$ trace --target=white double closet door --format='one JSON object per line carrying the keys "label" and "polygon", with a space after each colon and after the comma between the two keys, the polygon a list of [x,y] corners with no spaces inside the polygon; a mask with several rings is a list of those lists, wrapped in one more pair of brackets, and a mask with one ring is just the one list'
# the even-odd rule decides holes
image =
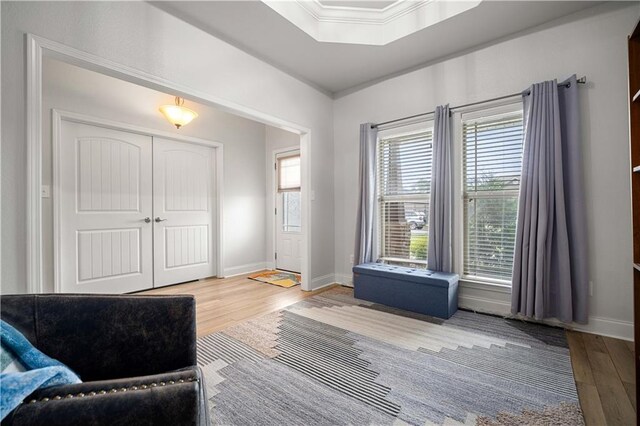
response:
{"label": "white double closet door", "polygon": [[126,293],[208,277],[216,274],[215,231],[215,148],[62,120],[58,149],[58,240],[56,248],[57,288],[66,293]]}

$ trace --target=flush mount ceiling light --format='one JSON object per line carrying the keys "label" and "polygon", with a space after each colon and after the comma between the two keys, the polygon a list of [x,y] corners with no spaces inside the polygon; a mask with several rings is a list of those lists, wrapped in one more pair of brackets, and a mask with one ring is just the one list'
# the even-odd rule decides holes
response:
{"label": "flush mount ceiling light", "polygon": [[183,106],[184,102],[184,99],[176,96],[175,99],[175,105],[164,105],[159,108],[159,110],[165,117],[169,122],[176,126],[177,129],[179,129],[183,126],[189,123],[199,115],[196,112],[190,109]]}
{"label": "flush mount ceiling light", "polygon": [[371,1],[355,0],[351,1],[319,0],[260,0],[266,5],[319,42],[324,42],[371,45],[384,45],[429,27],[478,6],[484,0],[464,0],[460,1],[442,0],[417,0]]}

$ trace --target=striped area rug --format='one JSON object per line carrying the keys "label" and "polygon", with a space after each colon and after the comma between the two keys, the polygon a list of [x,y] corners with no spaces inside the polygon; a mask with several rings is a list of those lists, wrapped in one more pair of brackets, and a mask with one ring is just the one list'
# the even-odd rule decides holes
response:
{"label": "striped area rug", "polygon": [[202,338],[198,342],[198,359],[206,377],[212,421],[217,425],[425,425],[583,425],[584,421],[579,406],[566,339],[563,330],[555,328],[461,311],[447,321],[386,307],[355,299],[351,289],[337,288],[300,302],[285,309]]}

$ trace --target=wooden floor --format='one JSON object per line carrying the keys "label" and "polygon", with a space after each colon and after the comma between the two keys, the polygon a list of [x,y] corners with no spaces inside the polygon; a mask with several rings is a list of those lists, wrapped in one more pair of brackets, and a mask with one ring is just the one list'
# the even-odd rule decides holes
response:
{"label": "wooden floor", "polygon": [[[587,426],[634,425],[636,417],[635,396],[635,375],[633,343],[621,340],[568,330],[567,335],[578,393]],[[328,287],[315,292],[302,292],[300,287],[284,288],[257,282],[249,279],[245,275],[224,279],[210,279],[147,291],[140,294],[193,294],[196,299],[198,336],[204,336],[231,326],[240,322],[275,311],[327,290]]]}
{"label": "wooden floor", "polygon": [[326,291],[330,286],[314,292],[307,292],[301,291],[300,286],[285,288],[248,279],[246,275],[222,279],[213,278],[194,282],[155,289],[138,293],[149,295],[166,295],[189,294],[194,295],[196,300],[197,332],[199,337],[216,332],[251,318],[257,317],[283,308],[304,299]]}
{"label": "wooden floor", "polygon": [[587,425],[636,425],[635,388],[635,372],[633,343],[608,337],[572,331],[568,331],[567,336],[570,348],[575,380],[582,408]]}

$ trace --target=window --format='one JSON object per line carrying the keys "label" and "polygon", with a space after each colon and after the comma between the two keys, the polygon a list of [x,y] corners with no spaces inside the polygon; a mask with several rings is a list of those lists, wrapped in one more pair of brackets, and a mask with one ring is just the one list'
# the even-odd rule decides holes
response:
{"label": "window", "polygon": [[278,174],[278,192],[293,191],[300,191],[301,183],[300,162],[300,158],[299,154],[298,154],[277,158],[278,166],[277,164]]}
{"label": "window", "polygon": [[501,113],[491,112],[462,115],[463,170],[463,276],[473,279],[507,284],[511,284],[515,240],[519,189],[523,147],[523,121],[521,104],[517,107],[510,107],[510,111]]}
{"label": "window", "polygon": [[429,202],[432,156],[432,129],[425,130],[423,125],[422,130],[413,133],[386,137],[381,134],[378,146],[378,165],[379,251],[381,260],[389,263],[420,267],[426,267],[427,258]]}
{"label": "window", "polygon": [[299,153],[292,153],[290,152],[277,157],[277,164],[276,166],[278,178],[278,192],[281,193],[279,210],[282,214],[282,232],[301,232],[301,178],[300,157]]}

